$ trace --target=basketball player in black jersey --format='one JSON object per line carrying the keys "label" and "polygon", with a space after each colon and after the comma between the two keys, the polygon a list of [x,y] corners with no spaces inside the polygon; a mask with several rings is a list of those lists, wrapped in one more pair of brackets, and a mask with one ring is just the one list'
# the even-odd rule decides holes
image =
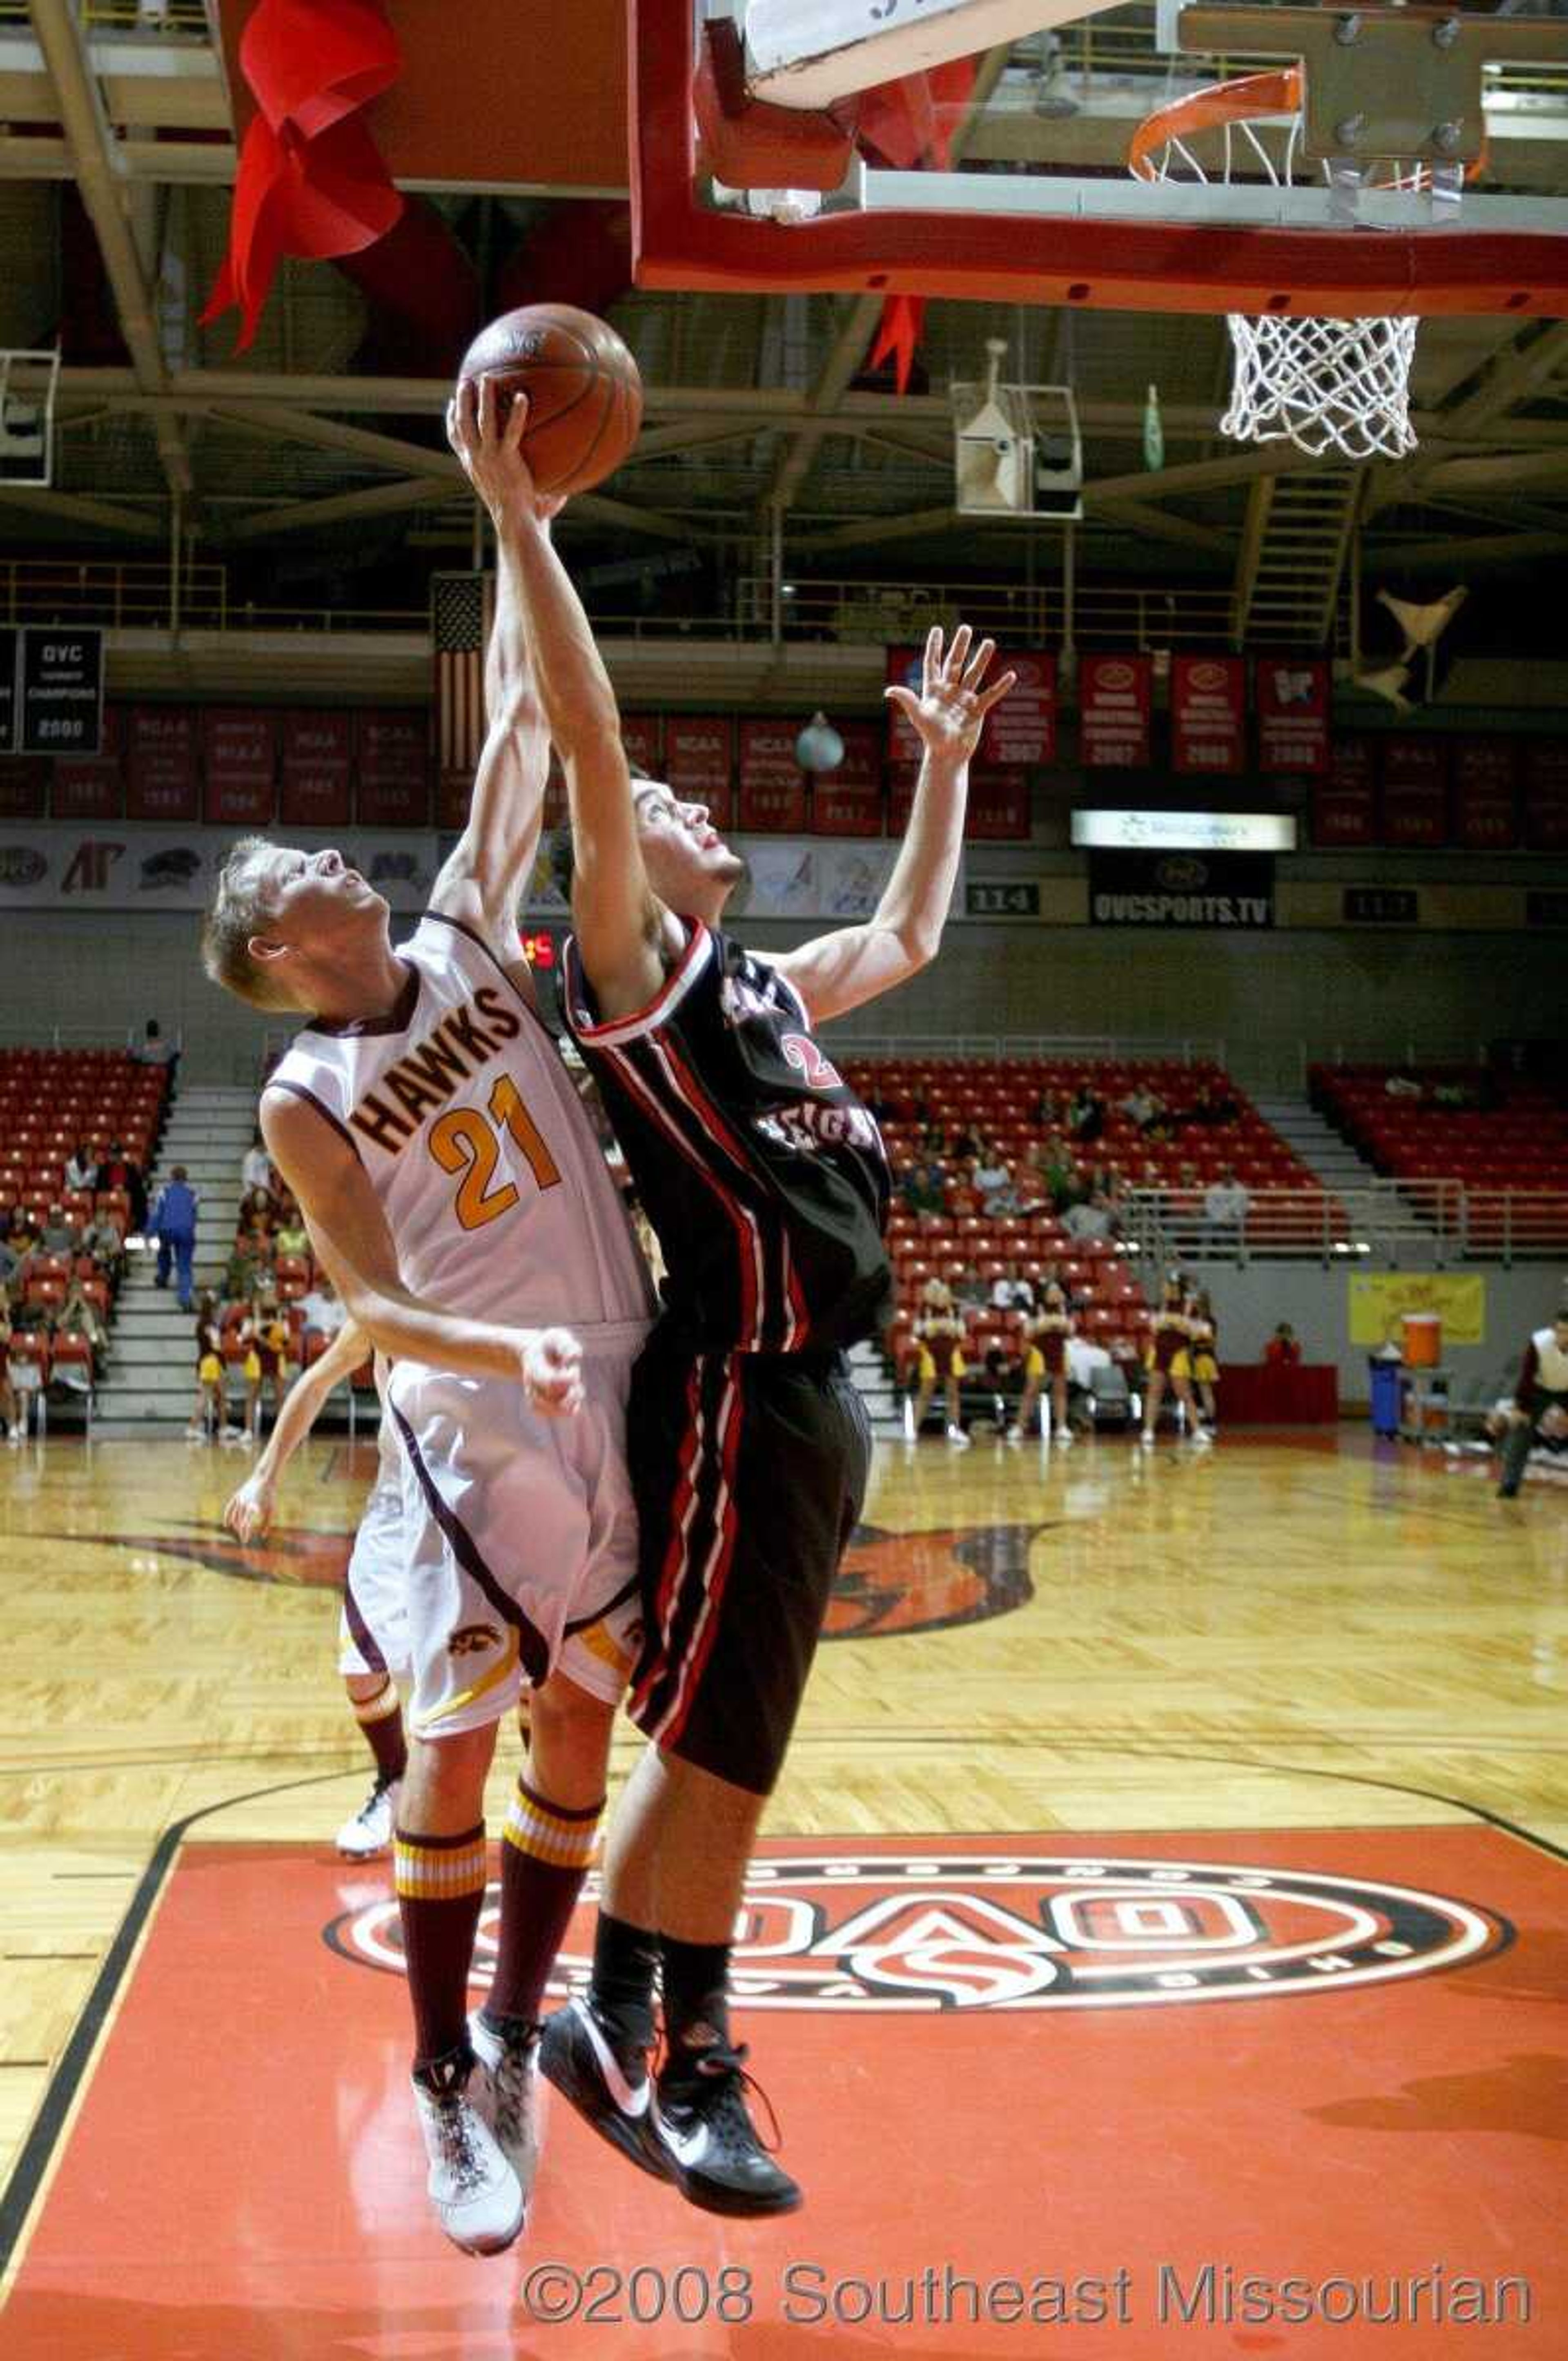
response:
{"label": "basketball player in black jersey", "polygon": [[[604,2136],[703,2208],[729,2214],[778,2213],[800,2203],[800,2191],[757,2140],[726,2008],[729,1947],[757,1826],[786,1751],[836,1570],[861,1506],[870,1442],[844,1351],[885,1319],[888,1173],[878,1129],[816,1042],[813,1027],[899,984],[936,954],[959,857],[970,763],[985,714],[1014,684],[1011,673],[987,686],[992,645],[930,633],[922,690],[890,689],[921,738],[926,754],[906,839],[875,917],[764,961],[718,929],[741,866],[698,807],[679,803],[663,784],[630,778],[614,695],[575,590],[543,530],[523,526],[518,573],[547,721],[570,784],[575,938],[565,955],[565,1018],[601,1090],[668,1267],[663,1312],[633,1378],[628,1448],[640,1513],[644,1639],[630,1697],[630,1716],[650,1740],[610,1828],[591,1991],[546,2026],[541,2066]],[[655,1975],[662,1985],[666,2053],[655,2089],[648,2072]]]}

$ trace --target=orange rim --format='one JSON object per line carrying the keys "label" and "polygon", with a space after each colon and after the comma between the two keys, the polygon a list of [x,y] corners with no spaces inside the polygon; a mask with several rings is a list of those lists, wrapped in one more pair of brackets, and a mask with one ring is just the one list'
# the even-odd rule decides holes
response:
{"label": "orange rim", "polygon": [[[1206,130],[1223,128],[1236,123],[1300,114],[1303,103],[1302,69],[1298,66],[1242,77],[1201,89],[1153,112],[1134,132],[1127,151],[1127,166],[1134,176],[1149,183],[1160,178],[1150,159],[1172,142]],[[1478,158],[1465,169],[1465,182],[1476,181],[1486,168],[1486,146]]]}

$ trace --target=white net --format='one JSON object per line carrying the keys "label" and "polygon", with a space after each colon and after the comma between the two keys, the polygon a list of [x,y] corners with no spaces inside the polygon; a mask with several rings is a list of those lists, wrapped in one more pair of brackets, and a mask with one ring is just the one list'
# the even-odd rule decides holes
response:
{"label": "white net", "polygon": [[1412,315],[1340,318],[1227,314],[1235,363],[1231,401],[1219,423],[1223,434],[1250,443],[1285,438],[1312,455],[1333,451],[1353,460],[1405,456],[1417,446],[1409,413],[1409,384],[1419,320]]}

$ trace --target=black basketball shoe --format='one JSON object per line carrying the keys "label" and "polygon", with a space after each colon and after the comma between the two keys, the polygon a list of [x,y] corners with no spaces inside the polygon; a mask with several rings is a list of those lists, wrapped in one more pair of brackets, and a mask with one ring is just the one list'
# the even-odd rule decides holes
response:
{"label": "black basketball shoe", "polygon": [[598,2134],[647,2173],[667,2181],[676,2177],[652,2128],[653,2084],[647,2062],[655,2037],[651,2012],[624,2008],[611,2021],[586,1997],[574,1999],[545,2021],[539,2047],[539,2070]]}
{"label": "black basketball shoe", "polygon": [[747,2048],[720,2042],[701,2049],[682,2048],[671,2055],[658,2081],[651,2130],[683,2195],[696,2207],[719,2214],[741,2216],[771,2215],[796,2210],[804,2201],[800,2186],[779,2167],[760,2138],[745,2102],[747,2086],[762,2093],[744,2069]]}

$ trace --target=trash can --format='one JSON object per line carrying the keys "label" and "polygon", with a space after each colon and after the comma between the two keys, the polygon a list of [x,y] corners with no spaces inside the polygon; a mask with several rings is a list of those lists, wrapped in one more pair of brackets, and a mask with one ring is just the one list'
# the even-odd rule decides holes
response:
{"label": "trash can", "polygon": [[1382,1437],[1397,1437],[1400,1430],[1404,1367],[1400,1361],[1374,1356],[1369,1359],[1371,1421],[1374,1433]]}
{"label": "trash can", "polygon": [[1442,1351],[1442,1323],[1440,1315],[1434,1312],[1410,1312],[1402,1314],[1404,1356],[1407,1367],[1431,1368],[1439,1367]]}

